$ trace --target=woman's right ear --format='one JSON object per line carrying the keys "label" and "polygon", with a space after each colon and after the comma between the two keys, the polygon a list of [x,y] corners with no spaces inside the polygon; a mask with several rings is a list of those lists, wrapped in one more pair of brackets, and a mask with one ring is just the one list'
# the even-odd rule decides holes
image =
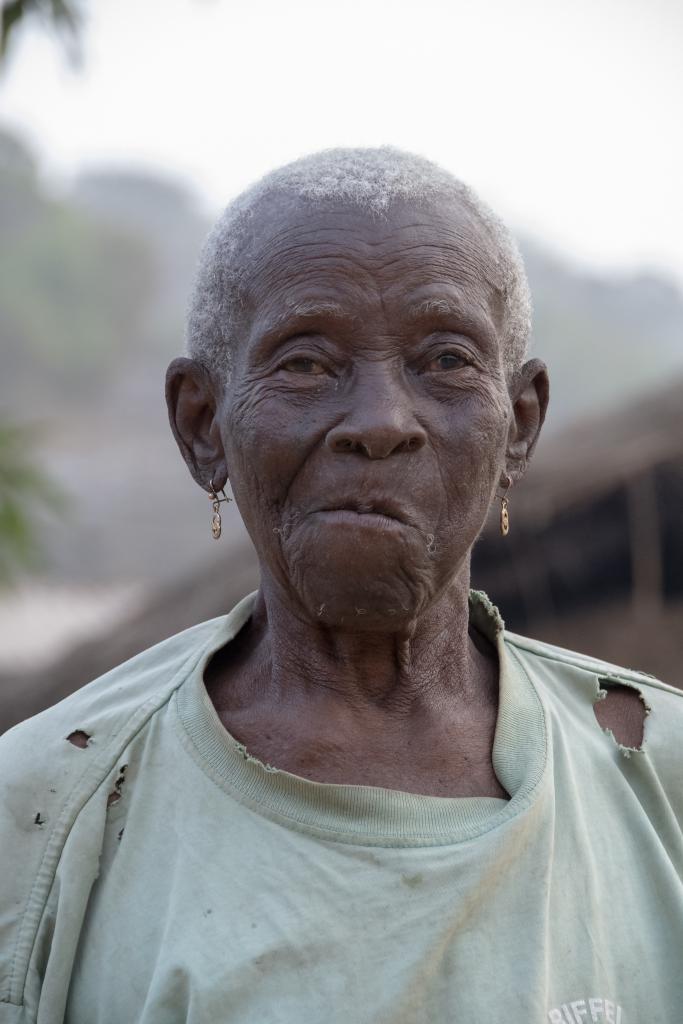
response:
{"label": "woman's right ear", "polygon": [[165,392],[170,425],[181,453],[194,479],[205,490],[209,490],[211,478],[217,491],[226,485],[228,474],[226,460],[217,413],[219,405],[213,382],[209,371],[197,361],[186,357],[178,357],[172,361],[167,370]]}

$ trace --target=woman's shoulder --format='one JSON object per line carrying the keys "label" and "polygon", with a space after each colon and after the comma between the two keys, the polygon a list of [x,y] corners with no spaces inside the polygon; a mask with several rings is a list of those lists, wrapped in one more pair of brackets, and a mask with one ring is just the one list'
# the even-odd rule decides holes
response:
{"label": "woman's shoulder", "polygon": [[626,764],[619,759],[623,770],[651,772],[657,778],[659,789],[676,808],[679,819],[683,823],[683,743],[683,689],[669,684],[647,673],[515,634],[505,632],[506,647],[538,691],[555,710],[554,720],[570,730],[590,729],[594,724],[600,725],[610,741],[609,752],[616,740],[616,750],[626,758]]}
{"label": "woman's shoulder", "polygon": [[[683,714],[683,688],[666,682],[644,671],[619,665],[594,656],[528,637],[506,630],[504,635],[506,644],[513,648],[518,658],[527,663],[532,663],[539,667],[543,664],[549,672],[559,679],[568,679],[582,673],[598,679],[612,680],[637,687],[641,686],[670,694],[681,704],[681,710]],[[683,663],[680,667],[680,677],[683,684]]]}
{"label": "woman's shoulder", "polygon": [[[97,869],[98,849],[89,860],[85,855],[110,803],[118,798],[125,776],[121,758],[128,745],[139,735],[220,640],[226,619],[222,617],[192,627],[148,649],[85,686],[52,707],[12,728],[0,738],[0,776],[3,782],[0,804],[0,831],[6,870],[0,879],[0,1002],[19,998],[14,989],[20,980],[14,969],[14,954],[25,941],[30,948],[60,857],[71,834],[80,836],[84,866],[92,861],[94,879]],[[88,829],[78,828],[87,818]]]}
{"label": "woman's shoulder", "polygon": [[39,828],[47,816],[47,806],[59,806],[85,770],[93,772],[96,766],[106,773],[109,762],[115,762],[128,737],[140,728],[170,697],[196,666],[223,622],[223,618],[208,621],[177,634],[124,662],[39,714],[16,725],[0,738],[0,769],[5,797],[2,806],[12,803],[16,809],[25,808],[32,824]]}

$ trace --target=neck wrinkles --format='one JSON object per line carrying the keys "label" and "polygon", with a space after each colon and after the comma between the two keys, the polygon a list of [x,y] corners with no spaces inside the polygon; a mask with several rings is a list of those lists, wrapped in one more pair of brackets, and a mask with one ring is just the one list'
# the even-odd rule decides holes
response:
{"label": "neck wrinkles", "polygon": [[310,706],[315,703],[340,702],[353,711],[383,712],[399,716],[425,710],[437,712],[444,703],[489,704],[497,701],[497,672],[494,649],[478,637],[476,644],[469,633],[469,569],[467,565],[437,601],[401,632],[347,632],[316,624],[293,610],[265,570],[245,640],[247,661],[259,668],[249,681],[244,673],[231,674],[229,703],[243,705],[254,700]]}

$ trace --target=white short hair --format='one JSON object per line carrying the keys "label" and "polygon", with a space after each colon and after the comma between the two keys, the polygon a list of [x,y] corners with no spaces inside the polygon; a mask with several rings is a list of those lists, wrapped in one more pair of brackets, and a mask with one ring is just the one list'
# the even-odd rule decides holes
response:
{"label": "white short hair", "polygon": [[331,149],[315,153],[272,171],[230,202],[209,234],[203,246],[188,309],[186,337],[186,352],[226,382],[230,377],[233,350],[239,330],[241,289],[248,265],[250,230],[264,201],[281,196],[283,200],[300,199],[312,205],[338,201],[381,217],[396,202],[411,202],[418,206],[449,198],[466,207],[484,227],[490,239],[498,286],[506,308],[504,334],[501,343],[506,374],[509,378],[525,359],[531,327],[531,300],[524,266],[517,244],[503,221],[466,185],[439,166],[419,156],[390,147]]}

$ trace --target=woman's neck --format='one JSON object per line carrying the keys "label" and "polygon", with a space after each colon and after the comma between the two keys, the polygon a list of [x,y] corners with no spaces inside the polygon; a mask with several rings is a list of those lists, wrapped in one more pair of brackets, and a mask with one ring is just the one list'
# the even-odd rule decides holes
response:
{"label": "woman's neck", "polygon": [[505,795],[493,772],[491,755],[497,715],[498,671],[494,649],[478,634],[469,635],[468,588],[453,587],[408,629],[386,634],[347,633],[307,621],[271,593],[266,584],[259,593],[250,620],[236,638],[214,658],[205,675],[207,688],[223,724],[254,756],[274,766],[317,781],[372,785],[443,796]]}
{"label": "woman's neck", "polygon": [[265,575],[251,619],[252,650],[259,653],[259,690],[267,689],[277,704],[344,703],[359,713],[364,708],[381,709],[389,715],[407,715],[419,709],[439,708],[445,703],[483,703],[496,698],[497,686],[491,686],[492,649],[485,653],[474,642],[469,631],[469,573],[465,579],[455,580],[421,616],[380,633],[338,629],[306,618],[295,601],[287,601]]}

